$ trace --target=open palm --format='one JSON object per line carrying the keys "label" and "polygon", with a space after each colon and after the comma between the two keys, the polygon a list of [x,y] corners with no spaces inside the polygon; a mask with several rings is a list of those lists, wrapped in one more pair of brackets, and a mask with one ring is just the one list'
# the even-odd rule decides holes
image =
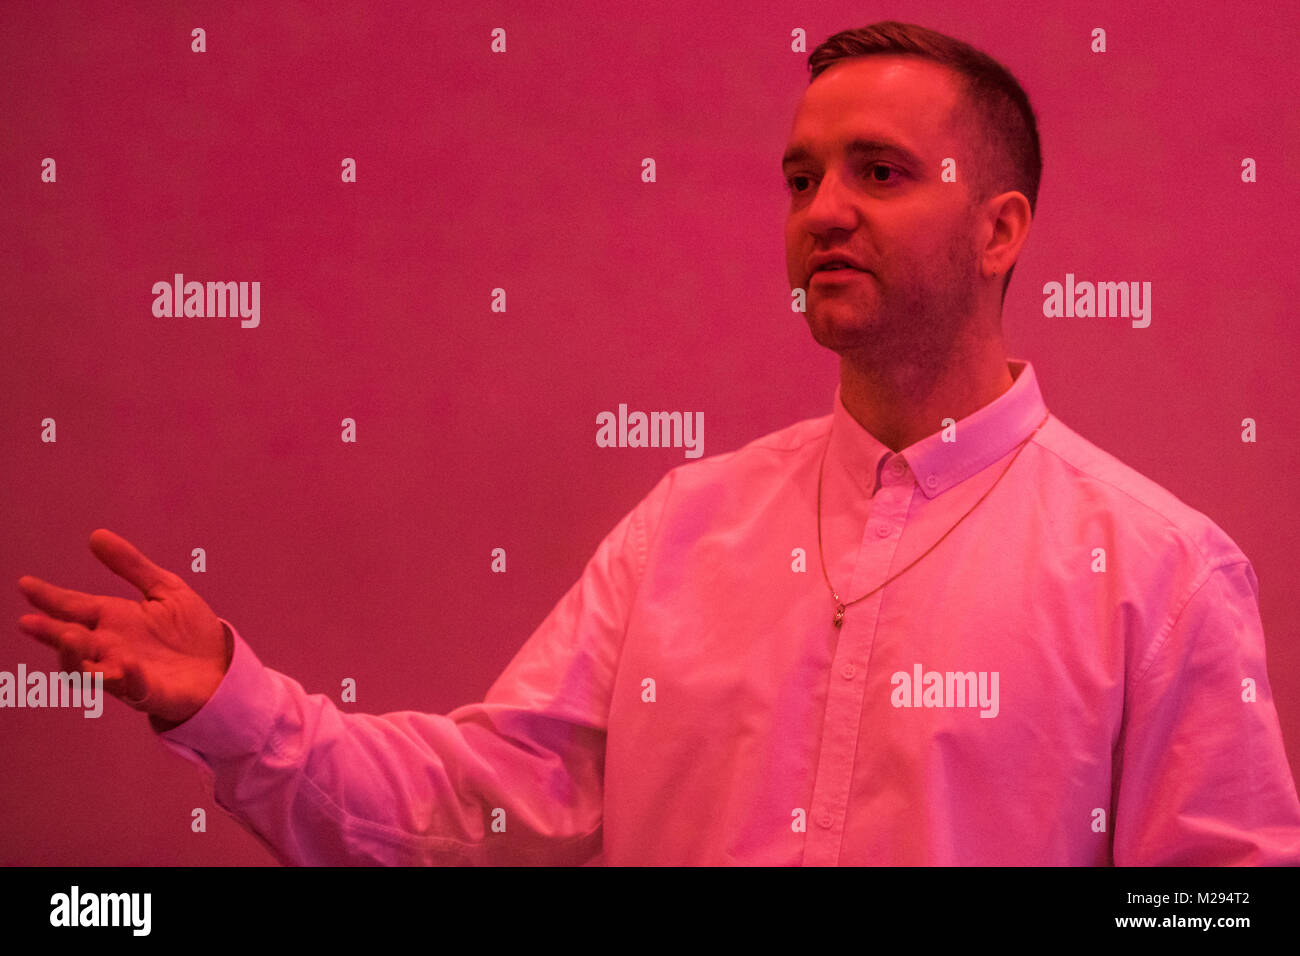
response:
{"label": "open palm", "polygon": [[154,564],[129,542],[106,529],[97,529],[90,537],[90,548],[105,565],[143,592],[143,601],[66,590],[29,575],[19,579],[18,585],[31,604],[44,613],[21,615],[18,624],[24,632],[57,649],[64,671],[103,672],[105,689],[131,706],[173,725],[190,718],[212,696],[229,666],[230,649],[223,626],[209,606],[179,576]]}

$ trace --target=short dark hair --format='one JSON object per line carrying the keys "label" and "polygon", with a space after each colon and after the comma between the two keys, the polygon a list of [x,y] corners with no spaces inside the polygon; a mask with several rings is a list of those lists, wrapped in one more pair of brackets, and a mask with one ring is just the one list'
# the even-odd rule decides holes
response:
{"label": "short dark hair", "polygon": [[[810,84],[831,65],[845,59],[869,55],[911,55],[937,62],[956,71],[964,80],[962,90],[966,108],[956,122],[973,151],[965,173],[975,202],[982,202],[1004,191],[1015,190],[1024,194],[1034,213],[1042,170],[1041,148],[1034,111],[1022,86],[1002,64],[966,43],[918,25],[889,20],[833,34],[809,54]],[[1003,300],[1014,269],[1013,263],[1003,283]]]}

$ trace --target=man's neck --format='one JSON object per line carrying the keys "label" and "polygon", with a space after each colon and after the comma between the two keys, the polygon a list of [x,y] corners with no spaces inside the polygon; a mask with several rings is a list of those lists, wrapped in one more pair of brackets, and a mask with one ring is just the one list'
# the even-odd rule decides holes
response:
{"label": "man's neck", "polygon": [[945,417],[958,421],[992,402],[1007,391],[1014,383],[1001,340],[986,341],[978,352],[963,351],[942,367],[929,367],[903,360],[885,367],[875,364],[868,367],[851,353],[841,354],[841,401],[852,417],[891,450],[897,452],[940,430]]}

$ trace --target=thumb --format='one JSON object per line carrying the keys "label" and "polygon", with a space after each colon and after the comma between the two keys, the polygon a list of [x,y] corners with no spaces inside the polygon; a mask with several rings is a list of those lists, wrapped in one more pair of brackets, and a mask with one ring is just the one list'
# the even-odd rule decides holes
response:
{"label": "thumb", "polygon": [[134,546],[123,538],[104,528],[93,531],[89,542],[92,551],[109,569],[135,586],[149,598],[158,598],[184,582],[174,574],[156,565]]}

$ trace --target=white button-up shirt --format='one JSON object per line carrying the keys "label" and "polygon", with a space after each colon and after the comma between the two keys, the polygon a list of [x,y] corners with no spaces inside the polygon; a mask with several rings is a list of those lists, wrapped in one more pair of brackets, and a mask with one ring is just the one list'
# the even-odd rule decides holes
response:
{"label": "white button-up shirt", "polygon": [[[161,740],[214,772],[214,794],[285,863],[933,864],[1300,864],[1300,809],[1268,683],[1255,573],[1245,555],[1213,522],[1048,415],[1031,364],[1012,360],[1013,387],[990,404],[895,454],[849,416],[836,389],[831,415],[799,422],[728,453],[677,466],[622,520],[481,701],[446,713],[350,714],[261,663],[235,628],[232,668],[210,702]],[[825,451],[821,522],[828,577],[846,604],[841,628],[818,558],[818,469]]]}

